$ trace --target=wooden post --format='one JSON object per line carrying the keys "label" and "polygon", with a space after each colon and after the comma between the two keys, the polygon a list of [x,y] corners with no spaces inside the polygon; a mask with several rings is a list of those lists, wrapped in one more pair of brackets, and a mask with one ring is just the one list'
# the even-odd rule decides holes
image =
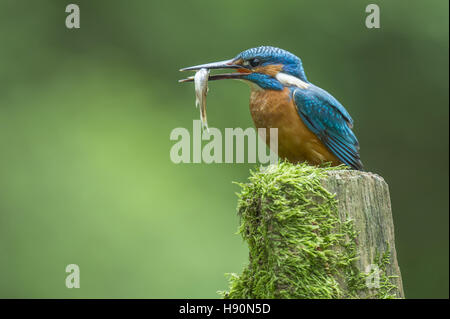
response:
{"label": "wooden post", "polygon": [[[400,270],[397,259],[397,255],[395,247],[395,239],[390,197],[388,185],[382,177],[372,173],[349,170],[341,170],[337,171],[329,171],[327,178],[323,178],[323,186],[330,192],[335,194],[338,201],[338,210],[341,221],[346,218],[345,213],[353,220],[355,229],[358,233],[357,238],[358,260],[356,261],[357,267],[361,272],[366,272],[370,266],[376,264],[375,260],[379,252],[389,253],[390,259],[385,270],[387,276],[392,276],[391,281],[395,287],[392,292],[399,298],[404,298],[404,294]],[[360,297],[366,297],[361,292]]]}
{"label": "wooden post", "polygon": [[249,183],[241,185],[242,191],[239,197],[238,212],[241,218],[240,232],[249,247],[249,262],[240,275],[232,274],[229,292],[222,293],[225,298],[404,298],[401,276],[395,248],[394,230],[388,186],[381,176],[372,173],[332,168],[318,168],[305,165],[295,165],[281,162],[262,171],[253,172]]}

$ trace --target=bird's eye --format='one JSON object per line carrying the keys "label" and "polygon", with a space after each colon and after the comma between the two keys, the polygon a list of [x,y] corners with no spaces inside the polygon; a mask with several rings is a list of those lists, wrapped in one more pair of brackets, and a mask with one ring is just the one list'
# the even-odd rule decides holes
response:
{"label": "bird's eye", "polygon": [[261,62],[260,59],[256,58],[252,58],[254,59],[249,60],[249,64],[253,67],[255,67],[259,65],[260,65]]}
{"label": "bird's eye", "polygon": [[247,66],[255,67],[261,64],[261,60],[257,58],[251,58],[253,59],[245,60],[243,63],[244,66],[249,67]]}

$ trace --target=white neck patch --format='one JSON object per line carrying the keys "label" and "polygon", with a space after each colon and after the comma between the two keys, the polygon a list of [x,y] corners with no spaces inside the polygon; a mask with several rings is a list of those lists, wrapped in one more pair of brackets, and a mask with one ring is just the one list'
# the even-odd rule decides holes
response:
{"label": "white neck patch", "polygon": [[281,83],[284,85],[291,86],[295,86],[302,89],[307,89],[309,86],[309,84],[296,77],[285,73],[280,72],[276,75],[276,79]]}

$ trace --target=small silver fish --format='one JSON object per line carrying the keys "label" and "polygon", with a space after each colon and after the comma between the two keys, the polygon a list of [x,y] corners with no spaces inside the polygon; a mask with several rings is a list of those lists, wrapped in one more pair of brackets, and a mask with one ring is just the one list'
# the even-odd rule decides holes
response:
{"label": "small silver fish", "polygon": [[203,68],[195,73],[194,80],[196,96],[196,107],[200,107],[200,117],[202,124],[203,129],[205,129],[209,132],[207,121],[206,108],[206,97],[208,90],[208,82],[210,70]]}

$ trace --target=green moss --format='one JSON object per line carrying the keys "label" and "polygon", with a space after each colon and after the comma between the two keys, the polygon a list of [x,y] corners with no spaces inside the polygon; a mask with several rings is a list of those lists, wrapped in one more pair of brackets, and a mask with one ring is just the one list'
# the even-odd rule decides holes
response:
{"label": "green moss", "polygon": [[338,215],[336,197],[321,186],[321,181],[326,175],[327,171],[346,169],[342,167],[332,167],[318,168],[304,164],[298,165],[283,162],[270,166],[263,171],[257,170],[252,172],[247,184],[239,184],[242,190],[239,196],[238,211],[241,221],[239,232],[247,243],[249,248],[249,262],[240,275],[230,274],[230,287],[228,292],[220,292],[224,298],[357,298],[363,295],[369,298],[390,298],[396,296],[390,293],[394,287],[385,274],[385,263],[391,259],[385,254],[379,259],[380,281],[382,288],[370,290],[366,287],[366,279],[370,274],[364,274],[356,268],[355,261],[358,257],[355,239],[357,235],[352,220],[341,221]]}
{"label": "green moss", "polygon": [[386,266],[390,264],[391,259],[389,246],[388,244],[386,250],[381,256],[379,253],[375,259],[375,264],[378,265],[380,278],[379,283],[379,287],[373,292],[375,298],[380,299],[392,299],[396,298],[395,292],[398,288],[392,283],[391,279],[399,277],[397,276],[387,276]]}

